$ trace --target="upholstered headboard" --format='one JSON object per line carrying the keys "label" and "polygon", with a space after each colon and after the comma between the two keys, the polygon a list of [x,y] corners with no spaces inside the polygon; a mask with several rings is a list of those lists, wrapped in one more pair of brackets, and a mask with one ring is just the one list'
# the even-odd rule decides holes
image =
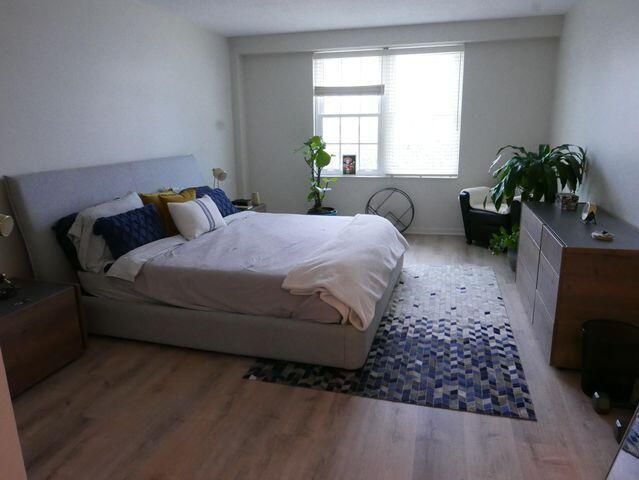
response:
{"label": "upholstered headboard", "polygon": [[56,239],[52,227],[61,217],[100,203],[111,200],[129,192],[153,192],[165,187],[183,187],[203,185],[202,174],[196,160],[192,155],[90,167],[51,171],[21,175],[6,178],[7,192],[20,230],[25,242],[35,277],[42,280],[57,281],[77,281],[77,278]]}

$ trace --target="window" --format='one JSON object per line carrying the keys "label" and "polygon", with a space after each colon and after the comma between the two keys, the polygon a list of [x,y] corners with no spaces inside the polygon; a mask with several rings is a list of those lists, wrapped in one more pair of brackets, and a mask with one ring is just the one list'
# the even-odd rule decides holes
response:
{"label": "window", "polygon": [[459,163],[460,124],[463,65],[463,46],[443,47],[390,49],[351,52],[315,54],[314,61],[315,132],[327,141],[327,150],[335,157],[325,171],[328,175],[341,173],[343,155],[356,156],[356,175],[457,176]]}

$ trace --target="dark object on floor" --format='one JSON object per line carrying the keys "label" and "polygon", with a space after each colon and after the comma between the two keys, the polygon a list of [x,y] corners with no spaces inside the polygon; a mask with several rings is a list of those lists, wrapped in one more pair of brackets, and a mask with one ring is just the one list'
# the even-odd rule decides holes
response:
{"label": "dark object on floor", "polygon": [[596,413],[603,414],[608,414],[611,410],[611,406],[610,397],[605,393],[595,392],[592,396],[593,407]]}
{"label": "dark object on floor", "polygon": [[582,329],[583,344],[582,353],[582,373],[581,388],[586,394],[591,395],[596,391],[606,393],[613,402],[625,402],[629,401],[639,370],[639,327],[618,321],[608,320],[589,320],[583,324]]}
{"label": "dark object on floor", "polygon": [[321,215],[336,216],[338,211],[334,208],[330,207],[321,207],[318,209],[314,208],[310,208],[307,212],[308,215]]}
{"label": "dark object on floor", "polygon": [[617,443],[620,443],[624,436],[626,432],[628,425],[628,421],[624,419],[616,419],[613,425],[613,433]]}
{"label": "dark object on floor", "polygon": [[[460,204],[466,240],[469,245],[475,242],[482,244],[487,244],[494,233],[498,235],[500,227],[503,227],[510,232],[512,225],[518,225],[520,220],[521,210],[521,203],[515,199],[510,207],[509,211],[502,213],[495,211],[494,206],[490,200],[488,187],[479,187],[475,188],[462,190],[459,195]],[[487,197],[486,209],[483,208],[483,199]]]}
{"label": "dark object on floor", "polygon": [[413,222],[415,214],[414,204],[407,193],[394,187],[390,187],[381,190],[373,194],[369,199],[366,205],[365,213],[381,216],[389,220],[402,233],[406,231]]}
{"label": "dark object on floor", "polygon": [[517,347],[494,272],[491,268],[456,266],[422,266],[405,268],[391,298],[387,314],[381,321],[365,364],[360,370],[349,370],[282,361],[257,360],[243,378],[286,385],[360,396],[375,399],[529,420],[535,420],[535,413]]}
{"label": "dark object on floor", "polygon": [[86,336],[81,314],[79,287],[74,285],[27,280],[16,281],[19,291],[18,295],[12,300],[0,303],[0,347],[6,368],[10,392],[13,397],[67,364],[82,354],[86,346]]}

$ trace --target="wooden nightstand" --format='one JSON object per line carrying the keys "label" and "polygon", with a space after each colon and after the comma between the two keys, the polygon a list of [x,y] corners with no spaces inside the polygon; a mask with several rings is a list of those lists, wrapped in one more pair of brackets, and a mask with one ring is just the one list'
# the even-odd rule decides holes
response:
{"label": "wooden nightstand", "polygon": [[240,211],[250,211],[262,213],[266,213],[266,206],[265,202],[257,205],[250,205],[246,207],[236,206],[236,208]]}
{"label": "wooden nightstand", "polygon": [[78,286],[29,280],[15,280],[14,282],[19,289],[17,295],[9,299],[0,301],[0,346],[6,370],[11,396],[15,396],[59,369],[81,355],[86,347],[86,335],[80,307],[80,290]]}

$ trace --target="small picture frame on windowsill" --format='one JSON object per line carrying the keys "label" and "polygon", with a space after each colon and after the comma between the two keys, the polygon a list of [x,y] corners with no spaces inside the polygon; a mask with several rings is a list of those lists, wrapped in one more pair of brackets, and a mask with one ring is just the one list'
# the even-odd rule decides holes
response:
{"label": "small picture frame on windowsill", "polygon": [[356,155],[342,155],[342,175],[356,175]]}

